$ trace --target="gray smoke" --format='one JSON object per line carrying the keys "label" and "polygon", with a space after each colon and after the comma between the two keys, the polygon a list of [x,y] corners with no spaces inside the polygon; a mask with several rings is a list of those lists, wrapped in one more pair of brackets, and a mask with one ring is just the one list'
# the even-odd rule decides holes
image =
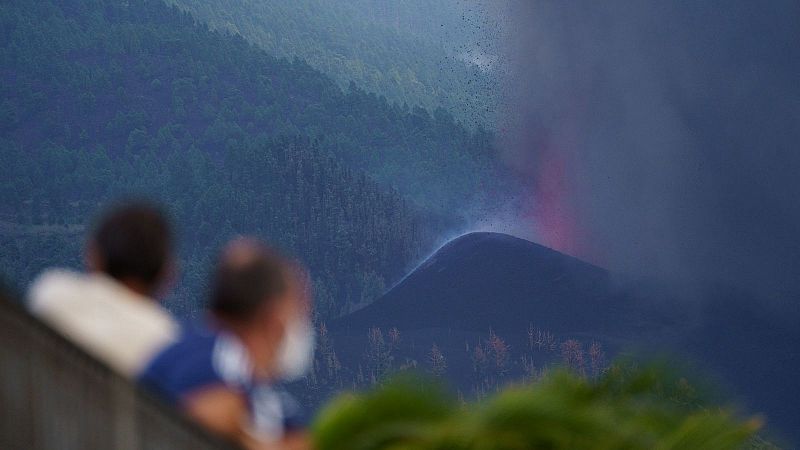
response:
{"label": "gray smoke", "polygon": [[585,236],[584,250],[614,271],[689,282],[724,283],[752,291],[770,305],[796,309],[800,295],[800,13],[800,3],[793,1],[573,1],[563,2],[512,0],[507,17],[507,67],[506,132],[501,139],[510,163],[517,166],[529,180],[541,176],[541,149],[562,154],[569,186],[567,200],[578,214],[575,219]]}

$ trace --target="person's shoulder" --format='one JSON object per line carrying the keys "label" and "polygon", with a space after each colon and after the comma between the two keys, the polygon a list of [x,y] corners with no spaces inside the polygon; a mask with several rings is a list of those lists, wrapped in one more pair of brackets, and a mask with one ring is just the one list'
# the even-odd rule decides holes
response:
{"label": "person's shoulder", "polygon": [[165,346],[155,355],[146,369],[150,371],[157,370],[167,370],[178,373],[197,370],[199,365],[210,365],[212,350],[219,335],[210,330],[183,326],[179,335],[174,341]]}
{"label": "person's shoulder", "polygon": [[46,270],[33,281],[28,292],[28,301],[27,305],[29,310],[36,315],[45,315],[53,310],[67,307],[72,300],[79,300],[79,295],[82,287],[85,282],[85,275],[81,273],[60,268]]}
{"label": "person's shoulder", "polygon": [[174,341],[178,333],[178,327],[172,316],[152,299],[137,294],[107,275],[98,273],[82,273],[61,269],[51,269],[41,274],[34,282],[29,291],[28,307],[31,312],[67,338],[127,377],[135,377],[160,349]]}
{"label": "person's shoulder", "polygon": [[249,361],[242,345],[228,334],[206,328],[197,328],[187,327],[177,340],[163,349],[142,372],[140,380],[143,384],[159,392],[171,400],[176,401],[196,391],[217,385],[221,385],[237,390],[245,390],[250,376]]}
{"label": "person's shoulder", "polygon": [[214,343],[219,336],[218,332],[208,327],[189,323],[180,323],[180,332],[176,340],[164,349],[164,351],[177,351],[193,353],[194,352],[204,352],[209,348],[213,347]]}

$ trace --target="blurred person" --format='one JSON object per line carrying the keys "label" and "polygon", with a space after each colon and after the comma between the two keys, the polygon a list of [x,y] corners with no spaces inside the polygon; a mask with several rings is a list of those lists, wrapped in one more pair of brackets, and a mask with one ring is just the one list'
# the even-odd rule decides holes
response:
{"label": "blurred person", "polygon": [[167,219],[157,207],[143,202],[129,202],[112,209],[99,220],[87,241],[85,253],[86,274],[64,269],[50,269],[39,276],[30,287],[28,306],[31,312],[76,344],[126,377],[134,380],[159,350],[175,340],[179,334],[179,327],[173,318],[154,298],[171,275],[173,263],[171,230]]}
{"label": "blurred person", "polygon": [[191,417],[215,433],[236,441],[247,448],[308,448],[308,440],[303,430],[305,423],[299,406],[288,393],[277,387],[278,383],[302,377],[310,366],[313,355],[313,333],[309,318],[310,303],[305,271],[257,240],[241,237],[227,245],[221,253],[215,271],[210,297],[211,321],[206,327],[186,332],[182,338],[159,354],[148,366],[139,380],[147,387],[182,409]]}

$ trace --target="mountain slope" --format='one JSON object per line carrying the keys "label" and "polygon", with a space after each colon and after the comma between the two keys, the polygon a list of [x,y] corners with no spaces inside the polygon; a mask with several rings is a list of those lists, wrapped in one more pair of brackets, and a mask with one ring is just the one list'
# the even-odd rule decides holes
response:
{"label": "mountain slope", "polygon": [[463,56],[465,49],[479,46],[490,47],[489,34],[493,28],[479,26],[483,16],[475,6],[460,2],[441,2],[426,0],[395,2],[308,0],[281,1],[277,0],[243,1],[219,0],[168,0],[215,28],[238,34],[276,56],[302,59],[315,68],[331,76],[344,88],[352,82],[368,92],[383,96],[392,102],[423,107],[432,111],[438,107],[443,107],[471,125],[491,123],[496,81],[486,69],[471,63]]}
{"label": "mountain slope", "polygon": [[348,316],[346,320],[347,327],[396,326],[402,329],[444,328],[484,332],[491,328],[500,333],[524,333],[531,324],[559,333],[595,332],[600,333],[633,333],[644,328],[643,317],[633,298],[616,289],[606,271],[543,246],[507,235],[492,233],[471,233],[449,242],[380,299],[371,305]]}
{"label": "mountain slope", "polygon": [[[470,348],[491,345],[492,336],[500,337],[511,356],[502,369],[503,377],[529,377],[532,363],[539,368],[557,361],[572,366],[568,353],[574,350],[579,360],[573,368],[590,373],[590,343],[598,342],[612,355],[632,349],[645,355],[666,351],[692,363],[715,376],[720,384],[753,411],[766,413],[769,421],[779,431],[797,436],[800,415],[795,407],[800,400],[800,389],[795,376],[800,367],[800,332],[794,323],[770,315],[758,307],[748,293],[721,286],[693,286],[690,291],[653,282],[615,284],[607,271],[525,240],[494,233],[471,233],[449,242],[376,302],[330,324],[345,361],[356,361],[364,351],[363,340],[371,326],[386,330],[396,327],[404,338],[393,360],[413,359],[428,367],[433,344],[447,359],[447,377],[463,390],[476,392],[475,385],[485,379]],[[554,333],[555,346],[546,351],[532,341],[537,338],[527,332],[543,330]]]}
{"label": "mountain slope", "polygon": [[211,32],[188,15],[155,0],[129,3],[102,1],[77,3],[55,0],[46,2],[3,4],[0,10],[4,33],[2,56],[4,82],[2,91],[3,137],[28,145],[48,140],[73,147],[103,145],[119,153],[127,147],[148,145],[166,124],[180,124],[177,139],[184,138],[201,150],[220,155],[252,135],[303,135],[318,139],[320,145],[353,168],[364,170],[385,186],[393,187],[424,208],[442,213],[454,211],[474,196],[476,186],[493,186],[494,156],[490,134],[479,130],[473,133],[455,123],[453,117],[442,109],[434,112],[394,105],[354,84],[344,93],[332,79],[301,62],[275,58],[239,38],[224,32]]}
{"label": "mountain slope", "polygon": [[487,133],[472,133],[454,123],[451,116],[401,108],[355,87],[344,93],[334,81],[302,62],[274,58],[236,36],[211,31],[187,14],[154,0],[130,2],[45,0],[34,2],[7,2],[0,4],[0,147],[4,176],[0,182],[0,261],[16,282],[24,284],[46,264],[79,264],[80,234],[100,205],[122,194],[150,195],[167,203],[180,228],[184,272],[178,295],[188,309],[196,309],[204,300],[200,292],[205,268],[219,242],[234,233],[256,233],[298,253],[314,268],[325,317],[370,300],[401,275],[429,240],[430,215],[438,218],[472,196],[475,180],[490,179],[491,139]]}

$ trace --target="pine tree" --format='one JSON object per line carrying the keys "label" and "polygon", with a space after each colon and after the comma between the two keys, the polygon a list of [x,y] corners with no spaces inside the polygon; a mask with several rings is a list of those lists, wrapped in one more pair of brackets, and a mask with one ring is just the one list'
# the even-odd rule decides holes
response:
{"label": "pine tree", "polygon": [[428,356],[428,361],[431,368],[431,372],[434,376],[438,377],[442,377],[445,373],[447,368],[446,360],[443,354],[437,345],[434,342]]}
{"label": "pine tree", "polygon": [[369,379],[373,385],[382,379],[388,373],[391,368],[393,358],[390,350],[384,339],[381,329],[377,327],[371,327],[368,333],[368,345],[366,353],[367,365],[369,372]]}
{"label": "pine tree", "polygon": [[604,369],[605,361],[605,354],[602,347],[601,343],[594,341],[591,345],[589,350],[590,362],[591,373],[592,377],[597,377],[601,374]]}
{"label": "pine tree", "polygon": [[490,330],[488,343],[488,347],[494,366],[495,375],[499,378],[503,378],[510,370],[510,353],[508,345],[497,334]]}
{"label": "pine tree", "polygon": [[563,364],[568,368],[577,374],[582,376],[585,375],[585,366],[583,346],[580,341],[574,339],[570,339],[561,343],[561,352]]}

